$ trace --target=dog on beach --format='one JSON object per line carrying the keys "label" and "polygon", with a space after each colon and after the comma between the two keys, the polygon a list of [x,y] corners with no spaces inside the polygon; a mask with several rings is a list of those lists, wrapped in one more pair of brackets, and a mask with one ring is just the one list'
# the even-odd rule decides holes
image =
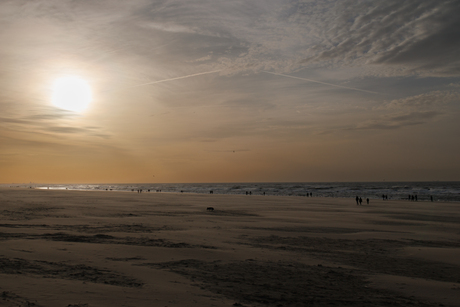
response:
{"label": "dog on beach", "polygon": [[212,207],[207,207],[207,211],[214,211],[214,208]]}

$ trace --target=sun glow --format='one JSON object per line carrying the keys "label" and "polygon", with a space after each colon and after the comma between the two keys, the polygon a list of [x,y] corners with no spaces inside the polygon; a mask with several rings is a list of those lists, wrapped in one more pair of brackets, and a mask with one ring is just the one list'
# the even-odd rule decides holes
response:
{"label": "sun glow", "polygon": [[92,92],[90,87],[88,83],[83,79],[79,77],[75,76],[66,76],[58,79],[54,82],[52,93],[52,102],[56,107],[67,110],[75,112],[81,112],[85,110],[91,102],[92,98]]}

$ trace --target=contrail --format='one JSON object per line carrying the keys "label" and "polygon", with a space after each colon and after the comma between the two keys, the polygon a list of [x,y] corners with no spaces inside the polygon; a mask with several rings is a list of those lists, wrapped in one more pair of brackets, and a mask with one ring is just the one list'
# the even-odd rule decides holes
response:
{"label": "contrail", "polygon": [[370,91],[360,89],[349,87],[333,84],[319,81],[305,78],[292,76],[283,74],[270,72],[266,71],[263,71],[264,73],[281,76],[290,78],[302,80],[317,83],[327,85],[335,87],[347,89],[352,90],[369,93],[382,95],[381,94],[381,93]]}
{"label": "contrail", "polygon": [[184,76],[167,79],[160,80],[136,85],[131,86],[128,88],[131,88],[149,85],[154,84],[171,81],[188,78],[192,77],[197,76],[214,73],[222,71],[223,70],[213,70],[215,71],[211,71],[193,74]]}

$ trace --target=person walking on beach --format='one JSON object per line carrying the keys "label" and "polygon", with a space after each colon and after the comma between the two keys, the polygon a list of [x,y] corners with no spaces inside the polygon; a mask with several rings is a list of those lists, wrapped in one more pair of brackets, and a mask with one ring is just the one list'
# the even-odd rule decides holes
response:
{"label": "person walking on beach", "polygon": [[359,200],[359,204],[362,205],[362,198],[360,196]]}
{"label": "person walking on beach", "polygon": [[369,198],[367,198],[366,201],[369,206]]}
{"label": "person walking on beach", "polygon": [[356,204],[359,205],[359,198],[360,197],[356,196]]}

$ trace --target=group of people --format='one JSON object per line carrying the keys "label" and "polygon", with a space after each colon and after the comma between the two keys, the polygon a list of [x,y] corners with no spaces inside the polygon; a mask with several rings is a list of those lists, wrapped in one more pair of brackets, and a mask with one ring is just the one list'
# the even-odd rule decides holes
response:
{"label": "group of people", "polygon": [[[141,189],[137,189],[137,193],[141,193],[144,191]],[[161,192],[161,190],[156,190],[156,192]],[[150,192],[150,189],[146,190],[149,192]],[[134,189],[131,190],[134,191]]]}
{"label": "group of people", "polygon": [[[252,191],[246,191],[246,193],[245,191],[246,195],[252,195]],[[263,191],[262,195],[266,195],[265,191],[264,193]]]}
{"label": "group of people", "polygon": [[[362,205],[363,199],[361,197],[357,196],[356,197],[356,201],[357,205]],[[366,203],[369,204],[369,198],[366,198]]]}
{"label": "group of people", "polygon": [[[409,193],[408,198],[408,200],[411,201],[418,201],[417,195],[410,195]],[[433,201],[433,197],[434,196],[430,195],[430,201],[433,202],[434,200]]]}
{"label": "group of people", "polygon": [[[418,201],[418,199],[417,195],[408,195],[408,200],[411,201]],[[357,196],[356,197],[356,201],[357,205],[361,205],[363,201],[361,197]],[[388,200],[388,195],[382,194],[382,199],[384,200]],[[433,196],[430,196],[430,201],[433,202]],[[369,198],[366,199],[367,204],[369,204]]]}

